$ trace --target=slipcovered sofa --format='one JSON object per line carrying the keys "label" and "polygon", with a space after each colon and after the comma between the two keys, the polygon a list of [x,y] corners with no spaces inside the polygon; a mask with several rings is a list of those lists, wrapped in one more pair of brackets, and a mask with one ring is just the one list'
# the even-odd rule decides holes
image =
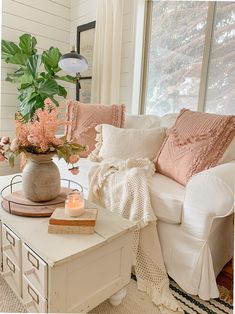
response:
{"label": "slipcovered sofa", "polygon": [[[189,181],[185,187],[170,178],[155,172],[151,180],[150,189],[152,206],[158,219],[157,226],[165,264],[168,274],[188,293],[196,295],[205,300],[218,297],[219,294],[216,283],[216,278],[223,267],[233,256],[233,220],[235,185],[235,160],[234,160],[194,175]],[[172,126],[176,118],[176,114],[172,115],[167,115],[161,118],[157,116],[126,116],[125,128],[150,128],[163,126],[168,128]],[[80,183],[84,188],[84,193],[86,197],[89,188],[88,183],[88,177],[89,169],[96,163],[82,157],[79,162],[80,171],[78,175],[74,176],[68,172],[66,162],[55,160],[59,167],[62,178],[69,178]]]}

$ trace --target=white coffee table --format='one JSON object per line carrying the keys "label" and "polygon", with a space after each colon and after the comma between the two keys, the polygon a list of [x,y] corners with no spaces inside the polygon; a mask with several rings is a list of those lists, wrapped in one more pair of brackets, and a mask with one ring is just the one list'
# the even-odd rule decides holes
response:
{"label": "white coffee table", "polygon": [[[29,312],[41,312],[86,313],[107,299],[114,305],[119,305],[126,294],[126,287],[130,280],[131,268],[131,246],[134,224],[123,218],[104,209],[99,209],[94,235],[68,235],[48,234],[47,230],[48,218],[29,218],[12,215],[6,212],[0,207],[1,232],[0,241],[2,248],[2,255],[3,265],[1,274],[25,305]],[[10,176],[0,176],[0,189],[9,182]],[[95,206],[87,202],[87,206],[91,208]]]}

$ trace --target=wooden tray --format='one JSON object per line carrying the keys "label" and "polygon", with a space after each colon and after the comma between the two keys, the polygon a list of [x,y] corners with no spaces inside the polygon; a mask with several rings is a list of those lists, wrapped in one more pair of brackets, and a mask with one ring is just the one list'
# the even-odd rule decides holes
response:
{"label": "wooden tray", "polygon": [[24,198],[23,193],[22,191],[17,191],[10,194],[5,197],[3,198],[5,198],[2,202],[2,206],[4,209],[12,214],[21,216],[34,217],[48,217],[52,214],[56,207],[64,207],[65,200],[68,193],[72,191],[72,189],[63,187],[62,189],[61,187],[61,193],[54,199],[50,201],[46,202],[39,203],[33,202]]}

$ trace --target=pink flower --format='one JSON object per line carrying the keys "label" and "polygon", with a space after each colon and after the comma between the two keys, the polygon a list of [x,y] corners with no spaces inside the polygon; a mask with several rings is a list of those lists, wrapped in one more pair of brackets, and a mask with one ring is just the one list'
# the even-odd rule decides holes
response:
{"label": "pink flower", "polygon": [[19,145],[18,144],[18,139],[16,138],[14,138],[11,143],[10,148],[11,151],[14,152],[18,149]]}
{"label": "pink flower", "polygon": [[9,143],[9,137],[5,136],[6,137],[2,137],[0,143],[0,145],[5,145]]}
{"label": "pink flower", "polygon": [[0,152],[0,162],[5,160],[5,159],[4,155]]}
{"label": "pink flower", "polygon": [[79,168],[78,167],[74,167],[68,170],[74,175],[77,175],[79,172]]}
{"label": "pink flower", "polygon": [[37,145],[37,138],[34,136],[30,134],[30,135],[27,136],[27,139],[29,143],[33,145]]}
{"label": "pink flower", "polygon": [[49,97],[45,99],[44,102],[45,105],[52,105],[53,103]]}
{"label": "pink flower", "polygon": [[75,155],[71,155],[69,158],[69,163],[73,164],[78,162],[79,160],[79,156]]}

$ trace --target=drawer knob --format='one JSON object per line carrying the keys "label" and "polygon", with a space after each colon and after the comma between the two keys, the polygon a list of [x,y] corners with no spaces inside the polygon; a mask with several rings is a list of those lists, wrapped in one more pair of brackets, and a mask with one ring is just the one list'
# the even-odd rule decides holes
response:
{"label": "drawer knob", "polygon": [[35,301],[38,305],[39,303],[39,296],[38,295],[30,285],[28,285],[27,290],[28,290],[28,294],[32,297],[33,301]]}
{"label": "drawer knob", "polygon": [[15,240],[13,236],[7,231],[6,232],[6,238],[11,245],[14,246],[15,246]]}
{"label": "drawer knob", "polygon": [[39,260],[33,255],[28,251],[27,258],[28,256],[28,260],[32,265],[32,266],[39,270]]}
{"label": "drawer knob", "polygon": [[11,272],[15,273],[15,266],[7,256],[6,261],[6,263]]}

